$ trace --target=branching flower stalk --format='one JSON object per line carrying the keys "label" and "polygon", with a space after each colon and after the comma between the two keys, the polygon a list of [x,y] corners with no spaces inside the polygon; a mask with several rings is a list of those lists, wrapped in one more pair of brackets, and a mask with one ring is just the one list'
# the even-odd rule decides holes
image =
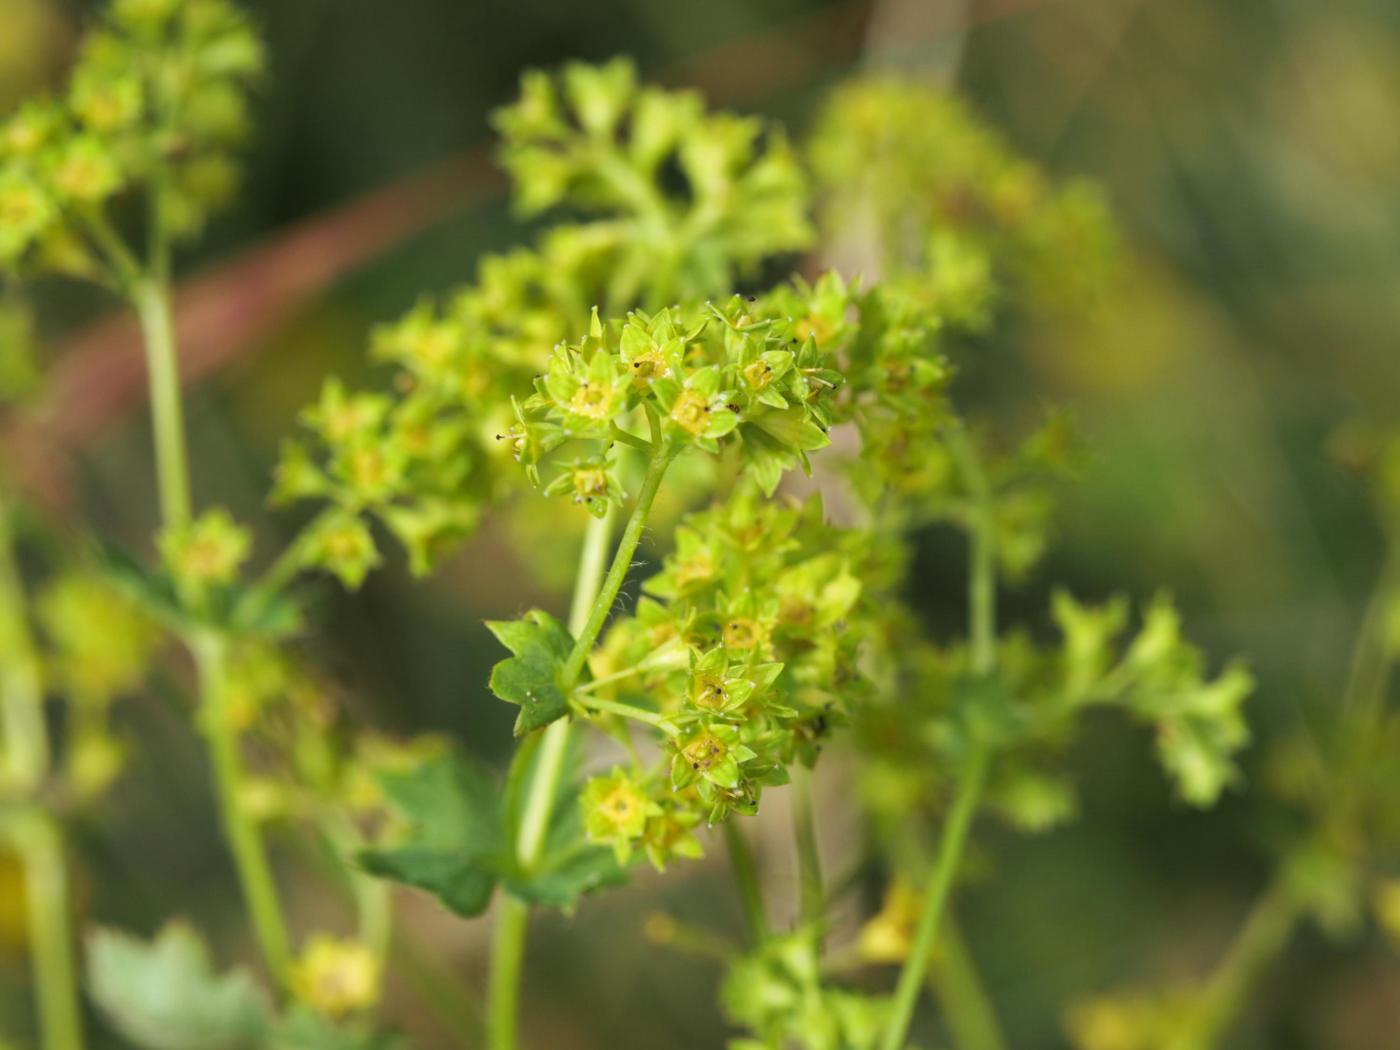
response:
{"label": "branching flower stalk", "polygon": [[[923,891],[921,910],[913,941],[895,988],[890,1016],[881,1044],[881,1050],[902,1050],[938,937],[941,921],[985,785],[990,754],[987,743],[975,738],[957,776],[953,800],[945,822],[933,868]],[[965,431],[954,430],[948,440],[970,496],[968,609],[970,626],[971,671],[978,676],[989,677],[996,671],[996,566],[994,505],[988,480]]]}
{"label": "branching flower stalk", "polygon": [[[271,977],[284,988],[290,977],[292,958],[291,943],[262,831],[242,806],[245,775],[237,730],[225,705],[228,638],[209,628],[183,631],[181,642],[194,659],[202,727],[207,739],[220,815],[258,945]],[[113,235],[104,238],[114,271],[125,276],[123,290],[141,323],[149,386],[154,456],[163,534],[174,535],[189,527],[193,513],[177,343],[166,263],[170,249],[158,224],[152,230],[151,264],[141,268]],[[160,214],[166,206],[160,197],[162,182],[152,188],[152,214]]]}
{"label": "branching flower stalk", "polygon": [[929,976],[930,987],[941,1010],[954,1046],[961,1050],[1007,1050],[1008,1045],[991,999],[953,914],[949,913],[943,918],[937,951],[937,959]]}
{"label": "branching flower stalk", "polygon": [[[487,1035],[488,1045],[496,1050],[509,1050],[518,1044],[519,997],[529,919],[529,905],[511,896],[503,899],[493,934],[489,982]],[[563,719],[538,732],[539,740],[533,748],[521,746],[512,773],[529,769],[528,756],[537,755],[537,763],[528,784],[524,812],[516,840],[516,860],[526,872],[537,862],[549,815],[553,808],[561,768],[568,749],[571,721]],[[571,632],[582,631],[602,588],[602,577],[613,526],[612,510],[605,516],[591,519],[585,533],[568,624]]]}
{"label": "branching flower stalk", "polygon": [[[649,416],[651,427],[651,452],[645,476],[605,577],[600,575],[611,531],[612,511],[590,522],[584,538],[568,626],[577,639],[558,677],[561,690],[572,693],[587,658],[612,609],[641,540],[651,510],[675,451],[662,431],[655,414]],[[488,1040],[492,1050],[514,1050],[518,1043],[519,984],[528,924],[528,907],[513,897],[506,898],[493,938]],[[527,875],[539,861],[568,748],[570,720],[565,717],[543,728],[525,797],[516,843],[516,860]],[[518,770],[527,766],[517,757]],[[523,747],[519,755],[530,754]]]}
{"label": "branching flower stalk", "polygon": [[217,800],[229,848],[232,853],[243,897],[264,962],[275,982],[284,987],[290,978],[292,958],[291,943],[274,875],[261,830],[242,805],[246,773],[239,747],[239,737],[227,705],[227,640],[210,631],[185,640],[195,660],[198,677],[202,726],[207,736]]}
{"label": "branching flower stalk", "polygon": [[[207,734],[221,816],[266,966],[280,986],[290,978],[291,950],[259,826],[241,804],[245,778],[236,728],[227,709],[229,631],[208,616],[209,582],[221,586],[238,565],[242,540],[214,519],[194,523],[171,295],[171,262],[176,240],[197,233],[211,211],[226,199],[237,177],[230,153],[247,132],[246,88],[261,68],[261,48],[243,15],[225,0],[120,0],[86,36],[65,98],[32,102],[4,126],[0,199],[7,226],[0,243],[0,266],[21,276],[57,275],[87,279],[118,292],[140,320],[146,359],[161,527],[159,543],[177,582],[175,599],[160,598],[162,615],[196,662],[202,726]],[[111,218],[113,200],[123,194],[142,195],[144,253],[133,249]]]}

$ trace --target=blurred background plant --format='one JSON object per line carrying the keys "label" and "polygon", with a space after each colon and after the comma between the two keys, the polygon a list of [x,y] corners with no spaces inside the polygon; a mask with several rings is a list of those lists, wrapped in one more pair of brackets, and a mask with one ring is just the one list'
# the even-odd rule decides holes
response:
{"label": "blurred background plant", "polygon": [[[483,158],[487,111],[514,97],[521,68],[631,53],[646,76],[703,88],[715,102],[778,117],[804,141],[825,90],[854,69],[895,65],[958,90],[1017,151],[1060,177],[1091,176],[1112,206],[1126,247],[1114,290],[1073,316],[1034,316],[988,344],[963,380],[1014,429],[1052,402],[1072,405],[1088,455],[1064,498],[1056,548],[1007,599],[1008,615],[1043,624],[1052,582],[1093,600],[1122,589],[1144,601],[1166,582],[1210,655],[1247,651],[1259,684],[1249,712],[1257,743],[1243,759],[1245,785],[1210,816],[1187,815],[1140,759],[1151,743],[1106,719],[1071,751],[1080,795],[1078,822],[1038,838],[988,836],[1003,874],[965,888],[958,912],[1012,1046],[1142,1046],[1177,994],[1214,970],[1290,848],[1316,827],[1307,767],[1361,769],[1336,716],[1389,541],[1361,476],[1384,443],[1342,423],[1394,424],[1400,229],[1400,12],[1382,0],[1254,5],[1107,0],[826,5],[792,0],[682,8],[633,0],[582,8],[539,0],[505,11],[423,0],[383,11],[327,2],[248,5],[265,29],[270,77],[254,107],[260,132],[240,201],[213,222],[177,301],[192,379],[188,414],[201,491],[265,535],[289,527],[261,499],[282,435],[328,371],[355,379],[367,328],[472,275],[479,255],[519,241],[519,227]],[[565,602],[549,581],[520,572],[519,550],[550,543],[539,516],[485,525],[428,586],[410,587],[397,554],[353,596],[325,588],[309,647],[317,667],[354,688],[357,721],[400,732],[428,728],[460,737],[486,761],[501,760],[513,713],[477,688],[498,651],[480,621]],[[652,950],[639,916],[652,908],[710,924],[728,874],[712,863],[684,866],[539,927],[528,1024],[543,1046],[719,1045],[726,1031],[712,1008],[717,975],[709,964]],[[228,957],[250,957],[196,747],[157,686],[117,715],[148,760],[119,783],[100,821],[79,822],[75,880],[83,912],[124,928],[150,932],[172,911],[194,916]],[[70,287],[45,290],[38,307],[53,382],[8,431],[7,458],[43,505],[138,546],[154,526],[138,353],[127,328],[101,320],[107,301]],[[1395,965],[1394,856],[1368,828],[1365,870],[1354,867],[1358,832],[1346,827],[1342,870],[1332,849],[1318,852],[1322,887],[1344,890],[1325,923],[1303,922],[1261,980],[1228,1046],[1383,1048],[1400,1024],[1400,972]],[[86,7],[47,0],[3,0],[0,5],[0,95],[6,106],[64,78]],[[962,619],[961,543],[932,526],[922,532],[904,592],[935,633]],[[387,985],[388,1014],[425,1045],[441,1045],[450,1009],[421,1010],[445,977],[409,948]],[[476,927],[443,924],[433,908],[405,898],[406,927],[452,961],[452,982],[479,984],[485,951]],[[17,894],[6,891],[0,1013],[22,1038],[29,1002]],[[290,886],[290,909],[304,928],[345,919],[310,880]],[[826,850],[860,837],[835,785],[818,806]],[[780,870],[789,857],[788,821],[772,806],[756,848]],[[1075,292],[1080,275],[1031,252],[1026,265],[1054,297]],[[956,241],[901,249],[956,258]],[[861,882],[872,909],[882,884]],[[652,935],[693,937],[653,922]]]}

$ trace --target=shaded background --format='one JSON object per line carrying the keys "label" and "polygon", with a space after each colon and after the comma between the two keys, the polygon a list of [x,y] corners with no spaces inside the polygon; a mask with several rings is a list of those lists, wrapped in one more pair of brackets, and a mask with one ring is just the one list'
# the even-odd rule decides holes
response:
{"label": "shaded background", "polygon": [[[1021,334],[1024,353],[998,361],[1025,396],[1074,405],[1092,452],[1079,486],[1067,492],[1056,551],[1006,606],[1040,625],[1052,582],[1088,598],[1173,590],[1195,638],[1215,657],[1244,651],[1262,682],[1249,710],[1257,741],[1244,763],[1255,781],[1269,740],[1328,717],[1382,544],[1360,486],[1332,463],[1327,438],[1347,418],[1396,423],[1400,366],[1400,6],[1392,0],[888,0],[879,4],[760,0],[463,3],[458,0],[265,0],[251,5],[265,27],[271,60],[245,192],[185,266],[197,278],[185,302],[195,376],[189,412],[198,499],[228,504],[264,536],[289,535],[295,522],[264,509],[275,446],[328,371],[364,379],[367,328],[471,277],[476,257],[522,236],[488,160],[487,112],[511,98],[522,68],[630,53],[647,76],[703,87],[715,102],[776,117],[801,136],[827,87],[867,64],[906,63],[950,80],[1025,153],[1055,173],[1092,176],[1113,201],[1131,257],[1119,292],[1088,321]],[[1268,872],[1269,844],[1283,817],[1243,791],[1206,816],[1182,810],[1148,761],[1150,741],[1105,719],[1074,752],[1084,818],[1042,839],[984,833],[998,873],[965,889],[958,908],[1015,1048],[1063,1047],[1062,1008],[1076,998],[1127,983],[1191,978],[1212,966]],[[425,586],[392,564],[354,597],[323,589],[311,649],[354,696],[362,718],[393,730],[449,730],[477,754],[500,761],[509,747],[511,712],[484,693],[495,650],[480,621],[564,598],[523,576],[512,547],[491,526]],[[720,856],[587,903],[575,918],[542,921],[530,959],[525,1023],[537,1047],[719,1047],[723,1038],[712,966],[648,946],[642,920],[658,906],[724,930],[738,925]],[[101,921],[149,932],[172,911],[195,916],[226,957],[250,957],[198,750],[175,699],[153,695],[125,710],[142,756],[101,819],[81,830],[83,909]],[[54,348],[55,404],[27,446],[37,482],[69,514],[136,546],[154,525],[138,350],[100,320],[111,304],[66,288],[46,291],[44,320]],[[1379,942],[1332,943],[1309,931],[1289,951],[1228,1046],[1246,1048],[1379,1048],[1400,1045],[1400,966]],[[85,6],[51,0],[0,0],[0,109],[62,75]],[[924,535],[907,593],[935,625],[959,622],[962,550],[951,536]],[[484,931],[406,897],[408,923],[449,962],[437,979],[479,988]],[[0,962],[0,1017],[23,1017],[27,990],[13,937]],[[433,1012],[404,992],[390,1012],[426,1046],[448,1045]],[[340,905],[311,879],[293,889],[299,927],[336,916]],[[779,875],[790,864],[785,824],[773,816],[760,844]],[[847,832],[832,826],[826,846],[838,854]]]}

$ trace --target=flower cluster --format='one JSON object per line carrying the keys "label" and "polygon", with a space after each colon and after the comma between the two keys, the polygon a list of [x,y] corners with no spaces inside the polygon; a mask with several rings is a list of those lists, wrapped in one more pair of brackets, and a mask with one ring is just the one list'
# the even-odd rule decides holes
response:
{"label": "flower cluster", "polygon": [[879,576],[879,564],[861,533],[825,524],[819,499],[802,504],[764,500],[749,486],[732,499],[685,518],[676,533],[676,548],[647,582],[636,613],[615,623],[589,661],[592,679],[577,689],[576,706],[595,715],[599,699],[625,714],[641,712],[660,730],[661,761],[650,773],[618,771],[590,782],[584,796],[587,829],[594,840],[611,843],[624,858],[640,845],[656,865],[695,847],[688,830],[702,820],[713,824],[732,812],[755,813],[763,787],[787,782],[791,763],[812,764],[828,735],[864,691],[857,660],[869,612],[867,586]]}
{"label": "flower cluster", "polygon": [[211,210],[226,201],[238,177],[231,155],[248,130],[246,88],[262,69],[262,50],[245,17],[227,0],[126,0],[114,4],[105,22],[86,36],[65,97],[28,103],[0,127],[0,267],[125,279],[120,246],[104,212],[109,201],[130,188],[148,184],[156,212],[154,237],[169,239],[197,233]]}
{"label": "flower cluster", "polygon": [[[414,573],[426,573],[441,554],[476,524],[481,502],[495,490],[496,464],[502,458],[481,428],[492,429],[492,421],[480,417],[462,391],[460,372],[417,382],[400,398],[369,392],[350,393],[336,379],[327,382],[317,403],[304,412],[301,420],[313,438],[284,444],[273,494],[278,502],[314,499],[327,505],[306,534],[299,553],[303,565],[324,567],[354,589],[381,558],[365,517],[371,514],[405,545]],[[452,355],[458,348],[449,325],[429,325],[421,312],[391,332],[382,334],[378,345],[397,355]]]}
{"label": "flower cluster", "polygon": [[[499,468],[510,452],[536,454],[510,402],[528,396],[533,376],[549,371],[589,435],[607,437],[607,427],[589,426],[613,409],[619,375],[601,375],[609,359],[599,359],[590,394],[597,403],[572,405],[573,397],[589,380],[559,347],[584,333],[595,305],[617,314],[637,305],[656,307],[682,295],[693,302],[730,293],[736,273],[749,271],[770,255],[803,247],[810,238],[803,181],[792,151],[753,120],[706,112],[697,95],[639,88],[627,62],[598,67],[572,65],[557,77],[527,74],[519,101],[496,114],[506,140],[503,157],[529,213],[560,204],[596,215],[596,221],[555,225],[534,246],[483,258],[474,281],[437,308],[423,303],[373,336],[371,354],[398,369],[394,388],[386,393],[350,393],[333,380],[303,417],[311,438],[285,445],[274,496],[284,502],[306,499],[328,502],[300,551],[303,564],[328,569],[354,588],[381,559],[365,515],[375,518],[406,546],[414,572],[424,572],[475,524],[484,503],[504,501],[519,473]],[[715,414],[723,392],[712,373],[658,387],[685,438],[707,444],[723,436],[727,412]],[[622,497],[614,459],[601,447],[582,451],[549,485],[598,515]],[[694,324],[740,323],[740,308],[719,314],[695,307],[682,319],[668,311],[630,323],[629,349],[645,326],[672,324],[672,340]],[[767,420],[799,453],[824,441],[813,429],[769,416]],[[755,385],[773,406],[796,373],[779,378],[747,358]],[[685,193],[667,188],[667,169],[674,158],[688,179]],[[775,477],[792,457],[773,449],[762,468]],[[627,359],[628,382],[641,379],[651,360]],[[694,364],[691,349],[668,347]],[[750,445],[765,442],[755,430]]]}
{"label": "flower cluster", "polygon": [[575,267],[603,275],[603,294],[593,300],[617,309],[635,303],[650,310],[679,299],[707,297],[731,289],[766,256],[806,248],[813,237],[806,215],[806,187],[800,164],[783,139],[754,118],[707,112],[699,95],[639,86],[632,63],[620,58],[600,67],[570,63],[556,76],[534,71],[524,75],[520,100],[497,114],[496,123],[505,138],[501,159],[517,181],[519,207],[531,215],[567,202],[599,217],[596,221],[555,227],[547,254],[569,258]]}
{"label": "flower cluster", "polygon": [[827,984],[823,971],[821,939],[817,930],[801,927],[786,935],[769,937],[758,950],[731,963],[721,989],[722,1004],[729,1019],[753,1032],[753,1037],[733,1039],[726,1044],[729,1050],[773,1050],[782,1046],[807,1050],[854,1050],[876,1046],[888,1011],[887,1000]]}
{"label": "flower cluster", "polygon": [[382,963],[370,949],[358,941],[339,938],[324,934],[316,934],[309,939],[292,972],[292,988],[297,998],[309,1008],[322,1015],[335,1018],[373,1007],[379,1000]]}
{"label": "flower cluster", "polygon": [[954,328],[977,331],[989,326],[999,298],[1041,306],[1078,306],[1105,284],[1115,256],[1115,242],[1106,208],[1094,188],[1079,182],[1060,188],[1011,149],[952,96],[912,82],[889,79],[856,81],[833,92],[807,149],[819,195],[822,231],[837,250],[849,252],[856,267],[916,291]]}
{"label": "flower cluster", "polygon": [[[888,619],[879,639],[888,652],[878,661],[887,674],[873,701],[860,707],[856,730],[869,761],[861,776],[866,804],[889,830],[941,794],[942,775],[975,745],[991,746],[1000,757],[988,789],[988,805],[1021,830],[1040,831],[1069,819],[1077,809],[1073,788],[1052,762],[1068,743],[1078,719],[1091,706],[1113,706],[1154,728],[1158,758],[1186,802],[1209,807],[1236,777],[1233,756],[1249,740],[1241,706],[1252,688],[1252,678],[1242,666],[1232,663],[1214,678],[1205,677],[1202,653],[1181,637],[1179,617],[1167,599],[1158,599],[1146,609],[1140,629],[1124,646],[1117,644],[1129,624],[1125,601],[1085,607],[1062,591],[1054,596],[1052,613],[1062,637],[1059,646],[1040,646],[1023,633],[1008,634],[998,647],[997,672],[992,678],[972,673],[964,645],[935,646],[911,636],[908,625]],[[924,727],[916,734],[905,731],[911,721]]]}
{"label": "flower cluster", "polygon": [[[691,447],[714,454],[736,447],[741,464],[770,494],[785,470],[808,465],[807,453],[826,446],[841,377],[813,334],[803,334],[801,319],[762,316],[747,299],[736,296],[721,305],[667,308],[650,315],[636,310],[622,321],[604,325],[595,314],[588,336],[576,344],[556,348],[534,394],[520,403],[518,423],[508,432],[513,451],[536,482],[544,458],[563,446],[587,441],[594,450],[617,443],[648,448],[659,442],[676,451]],[[606,478],[614,463],[596,456],[569,464],[570,488],[590,503],[606,505],[611,488]]]}

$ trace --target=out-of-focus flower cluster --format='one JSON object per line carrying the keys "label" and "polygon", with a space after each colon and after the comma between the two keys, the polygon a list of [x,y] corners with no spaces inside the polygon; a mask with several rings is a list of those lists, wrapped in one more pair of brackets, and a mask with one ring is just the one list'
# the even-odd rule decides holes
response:
{"label": "out-of-focus flower cluster", "polygon": [[806,249],[812,241],[803,168],[780,134],[753,117],[707,112],[699,94],[640,86],[631,62],[621,58],[601,66],[570,63],[557,75],[534,71],[524,76],[520,100],[497,114],[496,125],[505,137],[502,160],[516,180],[519,208],[532,215],[565,203],[582,210],[593,219],[554,227],[540,253],[570,273],[595,273],[593,302],[614,311],[635,304],[651,311],[677,301],[706,298],[734,289],[766,256]]}
{"label": "out-of-focus flower cluster", "polygon": [[[375,517],[408,548],[412,569],[421,573],[473,527],[485,502],[501,503],[519,481],[506,452],[526,453],[512,397],[526,398],[534,375],[549,372],[553,391],[565,389],[587,436],[608,436],[597,423],[618,413],[624,400],[615,389],[642,378],[643,361],[623,382],[602,374],[610,358],[601,358],[587,395],[598,401],[573,405],[574,396],[590,379],[577,360],[593,361],[596,335],[571,354],[563,346],[588,331],[590,309],[620,313],[637,305],[660,311],[630,324],[629,349],[655,325],[680,325],[659,341],[673,340],[697,322],[738,324],[739,310],[714,315],[695,304],[731,293],[735,278],[771,255],[804,247],[810,239],[805,185],[794,153],[753,119],[706,112],[697,95],[639,88],[630,64],[620,61],[601,67],[570,65],[558,78],[532,72],[523,79],[521,100],[496,115],[505,139],[503,159],[517,183],[521,205],[530,214],[562,203],[589,212],[592,221],[552,225],[533,246],[483,258],[476,280],[439,309],[425,303],[375,334],[371,352],[399,369],[392,393],[351,393],[333,379],[303,418],[312,438],[285,446],[275,494],[281,500],[313,499],[330,503],[302,552],[307,565],[325,567],[353,587],[381,560],[364,515]],[[716,413],[720,388],[713,374],[690,376],[658,389],[687,439],[707,443],[721,437],[728,412]],[[609,457],[593,449],[553,484],[599,515],[621,495]],[[810,427],[773,423],[793,431],[788,444],[823,440]],[[688,180],[685,193],[669,188],[673,162]],[[690,304],[680,314],[658,308],[679,298]],[[755,381],[773,387],[770,403],[783,383],[772,377]],[[514,429],[510,443],[496,440]]]}
{"label": "out-of-focus flower cluster", "polygon": [[879,688],[858,711],[856,730],[866,762],[859,776],[865,803],[884,831],[898,840],[909,815],[943,798],[946,775],[974,745],[991,746],[999,757],[988,788],[988,805],[1020,830],[1039,832],[1069,820],[1077,810],[1077,795],[1056,761],[1072,738],[1079,717],[1090,707],[1113,706],[1153,728],[1158,758],[1184,800],[1196,806],[1210,806],[1237,775],[1232,758],[1249,738],[1241,706],[1254,685],[1248,671],[1232,664],[1213,678],[1206,675],[1203,654],[1181,637],[1179,616],[1167,599],[1158,599],[1146,609],[1140,629],[1124,643],[1129,607],[1121,599],[1098,607],[1082,605],[1063,591],[1055,594],[1051,613],[1062,638],[1057,645],[1041,645],[1025,632],[1008,633],[999,644],[996,674],[990,678],[973,673],[965,644],[936,645],[918,638],[904,619],[887,617],[872,660]]}
{"label": "out-of-focus flower cluster", "polygon": [[871,79],[839,87],[827,105],[807,148],[819,201],[820,226],[829,252],[846,260],[852,270],[909,288],[960,330],[985,330],[999,309],[1080,306],[1104,286],[1116,257],[1116,239],[1106,206],[1093,186],[1077,182],[1058,188],[1029,161],[1020,156],[953,95],[907,81]]}
{"label": "out-of-focus flower cluster", "polygon": [[29,102],[0,126],[0,268],[21,272],[52,272],[110,280],[128,280],[117,257],[122,250],[110,224],[109,204],[130,190],[145,186],[154,209],[152,236],[167,240],[196,234],[212,211],[227,200],[238,178],[233,152],[249,130],[247,89],[263,68],[262,47],[244,15],[228,0],[122,0],[113,5],[101,25],[87,34],[65,95]]}

